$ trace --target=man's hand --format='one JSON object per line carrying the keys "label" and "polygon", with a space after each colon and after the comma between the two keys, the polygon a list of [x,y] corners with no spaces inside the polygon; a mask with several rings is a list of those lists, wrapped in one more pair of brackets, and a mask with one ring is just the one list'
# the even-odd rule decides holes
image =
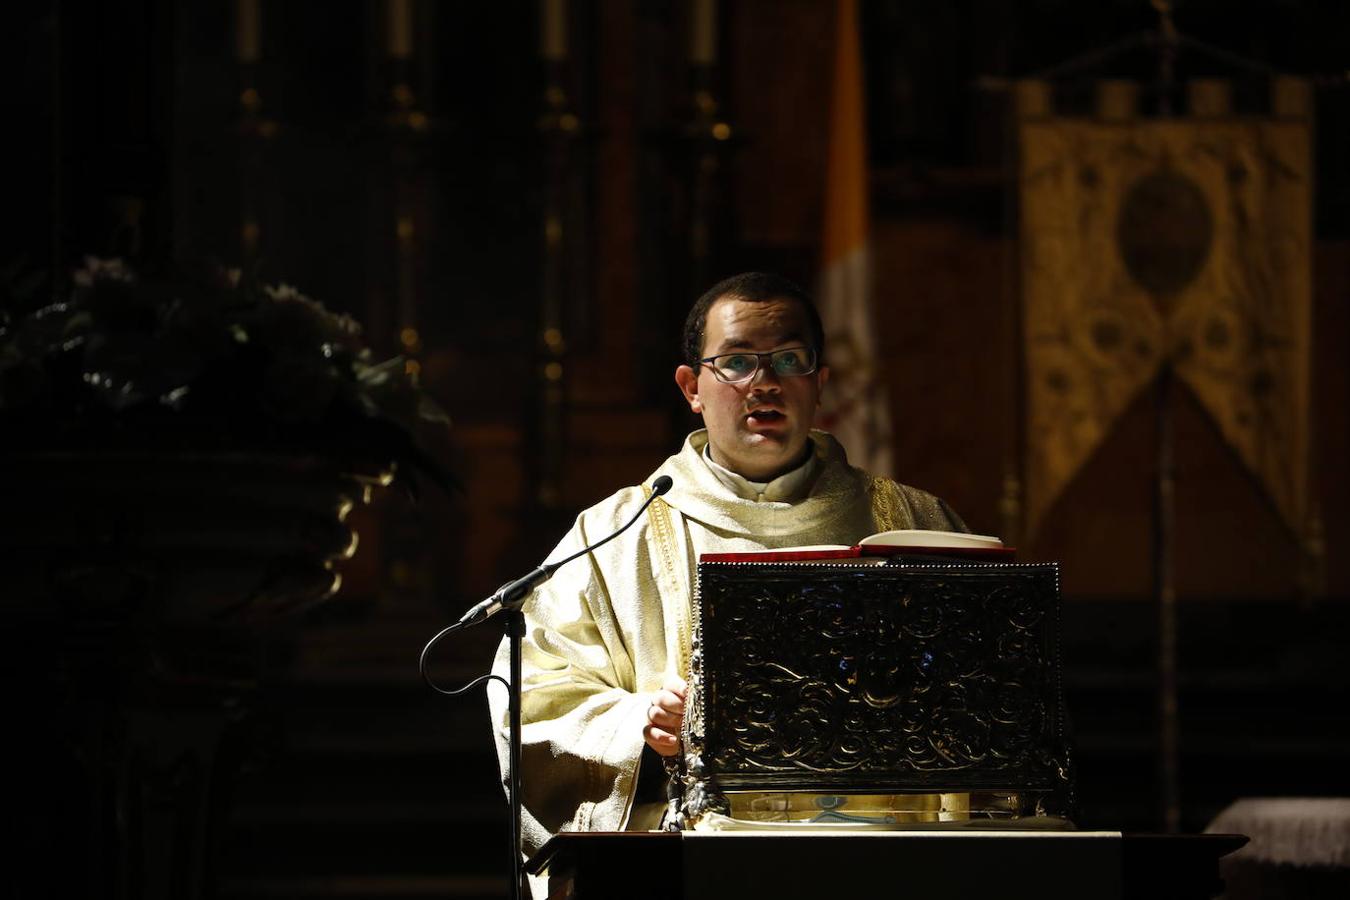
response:
{"label": "man's hand", "polygon": [[684,680],[676,676],[668,676],[661,690],[654,695],[647,711],[648,724],[642,729],[645,743],[664,758],[678,755],[680,747],[679,735],[682,727],[687,686]]}

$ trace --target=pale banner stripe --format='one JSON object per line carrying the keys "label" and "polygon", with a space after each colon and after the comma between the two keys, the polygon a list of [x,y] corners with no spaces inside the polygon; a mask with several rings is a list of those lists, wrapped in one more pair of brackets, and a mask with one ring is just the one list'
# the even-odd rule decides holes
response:
{"label": "pale banner stripe", "polygon": [[889,401],[880,377],[875,324],[871,307],[871,275],[868,242],[868,189],[861,53],[854,0],[841,0],[837,7],[835,64],[830,124],[822,247],[823,265],[819,294],[821,314],[826,331],[830,380],[824,392],[819,425],[834,434],[845,447],[851,463],[881,475],[892,475],[892,437]]}

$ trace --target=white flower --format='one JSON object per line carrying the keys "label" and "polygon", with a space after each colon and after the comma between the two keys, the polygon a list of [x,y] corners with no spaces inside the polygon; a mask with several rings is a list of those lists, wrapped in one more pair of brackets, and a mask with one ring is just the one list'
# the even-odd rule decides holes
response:
{"label": "white flower", "polygon": [[263,285],[263,290],[273,301],[298,301],[308,303],[315,303],[311,299],[302,293],[295,287],[285,283],[281,283],[277,286]]}
{"label": "white flower", "polygon": [[134,280],[134,274],[121,258],[104,259],[88,255],[84,259],[84,267],[73,272],[73,280],[76,285],[82,287],[92,287],[95,282],[100,280],[130,282]]}

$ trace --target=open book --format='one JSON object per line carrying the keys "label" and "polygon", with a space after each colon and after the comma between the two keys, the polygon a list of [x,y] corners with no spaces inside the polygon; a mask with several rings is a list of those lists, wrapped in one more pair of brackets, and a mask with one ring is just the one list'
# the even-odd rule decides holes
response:
{"label": "open book", "polygon": [[699,561],[720,562],[777,561],[782,562],[911,556],[941,557],[994,562],[1012,562],[1016,548],[1006,547],[999,538],[993,536],[941,531],[908,529],[883,532],[865,537],[855,545],[821,545],[792,547],[758,551],[702,554]]}

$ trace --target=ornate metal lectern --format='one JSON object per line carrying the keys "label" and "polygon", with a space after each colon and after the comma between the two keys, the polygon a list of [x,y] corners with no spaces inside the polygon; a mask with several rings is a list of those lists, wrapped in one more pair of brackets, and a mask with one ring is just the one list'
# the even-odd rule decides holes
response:
{"label": "ornate metal lectern", "polygon": [[1037,825],[1068,827],[1074,802],[1072,753],[1065,729],[1060,666],[1060,604],[1057,565],[937,561],[904,556],[831,562],[700,561],[695,601],[690,690],[683,737],[686,750],[676,788],[680,825],[701,830],[746,827],[848,826],[869,828]]}

